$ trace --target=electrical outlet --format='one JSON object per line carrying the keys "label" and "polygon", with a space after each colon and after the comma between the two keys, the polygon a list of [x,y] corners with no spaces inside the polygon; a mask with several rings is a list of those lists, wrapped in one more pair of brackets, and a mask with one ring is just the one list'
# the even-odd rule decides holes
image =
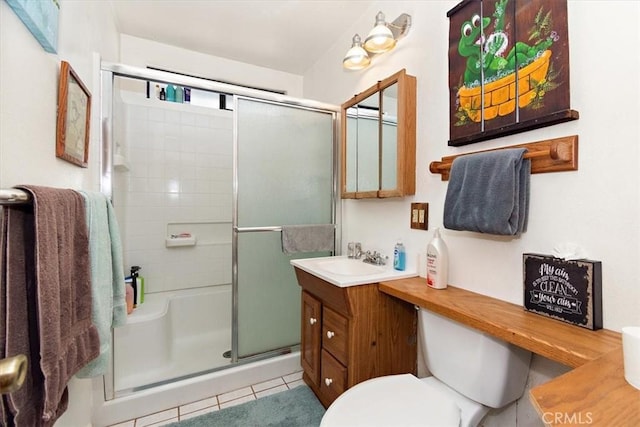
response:
{"label": "electrical outlet", "polygon": [[414,229],[424,230],[428,230],[428,203],[411,203],[411,228]]}

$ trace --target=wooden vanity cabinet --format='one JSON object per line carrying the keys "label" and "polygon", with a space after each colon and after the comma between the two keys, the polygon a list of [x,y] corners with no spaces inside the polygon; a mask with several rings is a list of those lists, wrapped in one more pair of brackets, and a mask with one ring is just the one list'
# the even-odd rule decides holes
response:
{"label": "wooden vanity cabinet", "polygon": [[302,288],[301,362],[304,380],[314,392],[325,407],[329,406],[339,395],[352,386],[368,379],[380,376],[404,373],[416,374],[417,346],[416,338],[417,328],[417,314],[413,305],[380,292],[376,283],[343,288],[336,286],[295,267],[298,281]]}

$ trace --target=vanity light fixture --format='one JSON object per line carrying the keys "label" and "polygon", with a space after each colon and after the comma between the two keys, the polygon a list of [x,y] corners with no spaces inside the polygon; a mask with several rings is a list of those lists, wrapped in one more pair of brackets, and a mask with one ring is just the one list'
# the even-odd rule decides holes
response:
{"label": "vanity light fixture", "polygon": [[373,55],[386,52],[394,48],[398,40],[404,37],[408,32],[411,26],[411,16],[405,13],[402,14],[391,23],[385,22],[385,15],[380,11],[376,16],[375,25],[366,38],[363,46],[360,36],[357,34],[353,37],[352,46],[343,59],[343,67],[350,70],[359,70],[367,67],[370,63],[370,54]]}
{"label": "vanity light fixture", "polygon": [[353,70],[359,70],[367,67],[370,63],[370,59],[366,50],[362,46],[361,37],[357,34],[355,34],[352,40],[352,46],[349,50],[345,56],[343,60],[343,66],[348,69]]}
{"label": "vanity light fixture", "polygon": [[365,49],[372,53],[383,53],[392,49],[396,44],[396,40],[391,31],[387,26],[385,19],[385,15],[380,11],[376,16],[375,24],[373,29],[369,33],[365,40]]}

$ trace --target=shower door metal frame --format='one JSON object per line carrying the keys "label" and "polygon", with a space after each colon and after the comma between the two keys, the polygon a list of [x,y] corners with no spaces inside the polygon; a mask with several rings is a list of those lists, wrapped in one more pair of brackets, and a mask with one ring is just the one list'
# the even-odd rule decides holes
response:
{"label": "shower door metal frame", "polygon": [[[315,101],[296,98],[272,92],[265,91],[162,71],[109,62],[100,61],[101,94],[100,113],[100,191],[111,199],[112,193],[113,149],[113,124],[114,78],[120,77],[180,85],[203,90],[234,95],[234,152],[236,145],[236,116],[235,107],[237,96],[245,97],[265,102],[329,112],[333,117],[333,179],[332,198],[333,220],[336,225],[336,246],[338,253],[341,247],[341,233],[340,198],[338,198],[340,106]],[[103,377],[104,401],[114,400],[117,396],[114,387],[113,334],[112,335],[111,356],[108,371]],[[232,350],[237,347],[236,334],[237,327],[236,288],[233,292],[234,315],[232,322]],[[237,241],[232,244],[232,275],[237,275]],[[240,359],[236,357],[230,367],[243,363],[249,363],[258,357]],[[237,186],[235,171],[235,151],[234,154],[234,203],[237,198],[236,190]],[[234,204],[232,221],[236,221],[236,208]],[[262,358],[273,356],[267,352]]]}
{"label": "shower door metal frame", "polygon": [[238,108],[238,101],[241,99],[323,113],[331,114],[333,126],[332,163],[333,171],[331,197],[331,221],[336,227],[334,247],[333,254],[339,253],[341,246],[341,235],[338,217],[339,210],[337,208],[341,200],[338,193],[339,177],[339,155],[340,107],[321,104],[311,101],[292,98],[277,100],[239,94],[233,96],[234,113],[233,136],[233,182],[232,245],[232,308],[233,314],[232,323],[232,345],[231,354],[233,363],[253,361],[280,354],[290,352],[294,347],[287,347],[276,349],[255,355],[239,358],[238,353],[239,338],[238,315],[239,304],[238,295],[239,286],[238,279],[238,233],[265,232],[281,232],[281,226],[238,227],[238,117],[236,113]]}

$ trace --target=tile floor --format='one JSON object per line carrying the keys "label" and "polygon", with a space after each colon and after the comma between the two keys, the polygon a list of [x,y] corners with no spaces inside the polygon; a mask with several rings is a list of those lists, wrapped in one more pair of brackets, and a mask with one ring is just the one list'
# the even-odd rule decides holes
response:
{"label": "tile floor", "polygon": [[244,388],[215,396],[187,404],[177,407],[169,408],[163,411],[151,414],[111,426],[112,427],[156,427],[178,421],[184,420],[210,412],[251,401],[261,397],[287,390],[303,384],[302,375],[302,371],[298,371],[285,376],[276,378]]}

